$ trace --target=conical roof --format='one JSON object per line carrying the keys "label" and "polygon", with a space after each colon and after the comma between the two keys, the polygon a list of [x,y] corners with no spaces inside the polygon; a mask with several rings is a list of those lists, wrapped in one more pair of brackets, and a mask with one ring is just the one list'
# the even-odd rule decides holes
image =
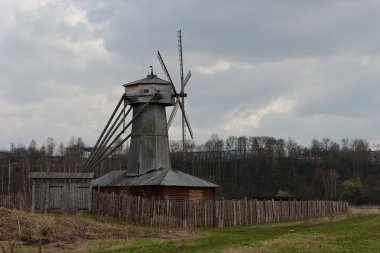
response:
{"label": "conical roof", "polygon": [[167,85],[171,85],[171,83],[167,81],[157,77],[157,75],[152,72],[151,73],[146,76],[148,77],[139,80],[128,83],[123,85],[124,87],[129,86],[141,84],[156,84]]}

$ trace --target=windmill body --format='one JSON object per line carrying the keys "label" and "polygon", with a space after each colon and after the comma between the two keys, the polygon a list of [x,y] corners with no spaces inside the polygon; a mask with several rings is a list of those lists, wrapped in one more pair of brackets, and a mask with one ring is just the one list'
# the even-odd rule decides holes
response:
{"label": "windmill body", "polygon": [[168,134],[166,112],[165,107],[174,105],[174,99],[171,92],[172,88],[170,83],[157,77],[152,71],[146,78],[133,82],[124,85],[127,104],[133,107],[133,115],[139,112],[142,106],[156,94],[156,96],[147,107],[143,110],[141,114],[132,124],[131,140],[129,157],[127,166],[129,175],[141,175],[153,170],[161,168],[171,168],[170,160]]}

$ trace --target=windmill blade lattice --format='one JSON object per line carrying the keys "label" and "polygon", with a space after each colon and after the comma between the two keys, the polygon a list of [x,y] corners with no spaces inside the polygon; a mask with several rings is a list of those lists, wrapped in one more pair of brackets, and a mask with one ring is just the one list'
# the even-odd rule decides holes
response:
{"label": "windmill blade lattice", "polygon": [[187,95],[185,94],[178,94],[178,93],[168,71],[164,62],[159,51],[157,52],[157,57],[167,78],[170,83],[171,83],[173,92],[176,99],[176,101],[181,109],[182,114],[186,125],[190,134],[191,138],[193,138],[193,133],[188,119],[186,115],[186,113],[183,107],[183,104],[180,99],[182,97]]}
{"label": "windmill blade lattice", "polygon": [[173,121],[177,111],[178,111],[179,105],[179,104],[176,100],[176,102],[170,116],[168,121],[167,126],[169,128]]}
{"label": "windmill blade lattice", "polygon": [[186,86],[191,76],[191,71],[189,70],[185,78],[184,79],[183,84],[184,82],[184,88]]}

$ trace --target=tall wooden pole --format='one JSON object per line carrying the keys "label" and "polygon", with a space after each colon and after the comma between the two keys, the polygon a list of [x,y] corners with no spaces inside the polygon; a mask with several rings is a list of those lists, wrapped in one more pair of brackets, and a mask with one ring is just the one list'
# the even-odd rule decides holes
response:
{"label": "tall wooden pole", "polygon": [[185,96],[184,91],[184,85],[183,66],[183,60],[182,45],[181,30],[179,30],[178,33],[178,46],[179,52],[180,70],[181,88],[180,97],[181,95],[182,111],[182,139],[183,159],[183,169],[185,172],[186,160],[186,153],[185,140],[186,136],[185,127],[185,118],[184,114],[185,110],[184,97]]}

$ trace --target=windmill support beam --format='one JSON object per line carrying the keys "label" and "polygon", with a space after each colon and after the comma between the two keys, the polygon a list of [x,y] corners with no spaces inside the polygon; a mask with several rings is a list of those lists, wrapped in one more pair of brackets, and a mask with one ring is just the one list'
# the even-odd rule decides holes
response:
{"label": "windmill support beam", "polygon": [[102,158],[95,163],[90,167],[90,170],[98,165],[105,159],[110,155],[116,150],[131,137],[131,134],[130,134],[124,138],[119,144],[114,147]]}
{"label": "windmill support beam", "polygon": [[[154,99],[159,95],[159,92],[156,92],[148,102],[144,104],[143,105],[140,109],[133,117],[130,122],[126,125],[107,147],[101,151],[100,152],[93,161],[90,161],[89,164],[83,171],[89,171],[97,165],[112,153],[116,149],[114,148],[111,150],[112,152],[108,152],[105,157],[104,155],[120,137],[125,131],[140,115],[144,110],[152,101]],[[106,143],[110,140],[110,139],[115,133],[123,121],[125,117],[124,116],[122,120],[121,120],[108,139]],[[122,143],[125,142],[130,136],[130,134],[128,138],[123,139]]]}
{"label": "windmill support beam", "polygon": [[[103,137],[103,136],[109,125],[112,121],[114,116],[118,110],[122,102],[125,101],[125,94],[123,94],[120,99],[112,114],[109,119],[106,125],[98,139],[94,147],[94,149],[93,151],[97,149],[99,143]],[[94,154],[94,152],[91,152],[90,156],[86,161],[86,162],[83,167],[83,170],[87,165],[88,163],[92,158]]]}
{"label": "windmill support beam", "polygon": [[[94,161],[95,161],[99,158],[100,154],[101,151],[104,150],[105,147],[110,140],[121,125],[122,124],[125,122],[125,119],[128,115],[132,108],[130,107],[127,112],[126,114],[123,109],[118,116],[104,138],[101,143],[100,146],[96,152],[96,153],[94,156]],[[119,118],[124,114],[123,118],[119,121],[118,122]],[[117,122],[119,123],[118,124],[115,129],[115,126]],[[92,160],[91,162],[93,162]]]}

